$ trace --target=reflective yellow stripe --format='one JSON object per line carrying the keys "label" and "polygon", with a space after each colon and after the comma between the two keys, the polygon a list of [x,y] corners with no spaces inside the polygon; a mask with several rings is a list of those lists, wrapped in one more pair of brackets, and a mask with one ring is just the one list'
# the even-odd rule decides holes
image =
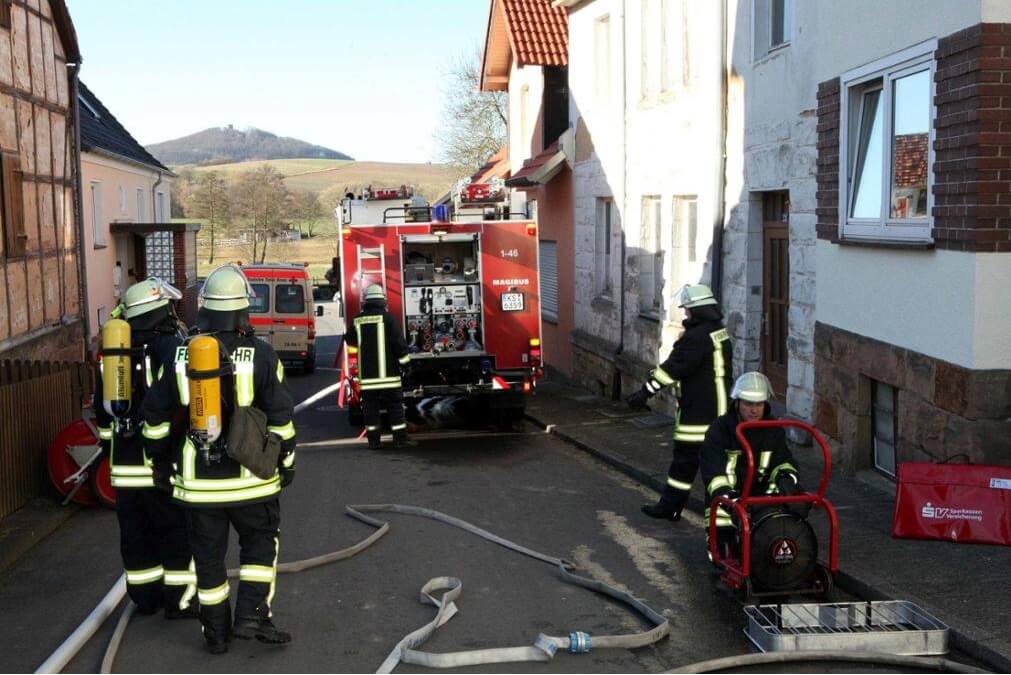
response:
{"label": "reflective yellow stripe", "polygon": [[763,451],[760,453],[759,464],[759,473],[762,474],[766,473],[771,459],[772,451]]}
{"label": "reflective yellow stripe", "polygon": [[677,428],[681,431],[688,433],[705,434],[708,429],[709,425],[704,424],[698,425],[681,424],[679,423]]}
{"label": "reflective yellow stripe", "polygon": [[275,479],[259,487],[224,492],[220,491],[197,491],[186,489],[176,484],[173,491],[174,498],[187,503],[197,504],[226,503],[245,501],[266,497],[276,494],[281,490],[279,480]]}
{"label": "reflective yellow stripe", "polygon": [[126,569],[125,572],[127,579],[127,583],[133,585],[140,585],[154,582],[162,579],[164,572],[163,567],[159,565],[155,567],[139,570],[132,570]]}
{"label": "reflective yellow stripe", "polygon": [[682,482],[668,476],[667,480],[667,484],[672,487],[679,490],[685,491],[689,491],[693,488],[691,483]]}
{"label": "reflective yellow stripe", "polygon": [[247,348],[241,348],[236,350],[237,354],[235,358],[235,375],[236,397],[237,404],[241,407],[247,407],[251,405],[253,401],[255,392],[254,371],[253,373],[254,363],[250,360],[238,360],[240,351]]}
{"label": "reflective yellow stripe", "polygon": [[186,373],[186,369],[188,360],[188,352],[186,346],[177,347],[174,367],[176,375],[177,387],[181,405],[185,406],[189,406],[189,392],[188,377]]}
{"label": "reflective yellow stripe", "polygon": [[169,435],[171,428],[171,422],[165,422],[155,425],[150,425],[145,421],[142,427],[142,433],[143,437],[152,440],[159,440],[165,438]]}
{"label": "reflective yellow stripe", "polygon": [[227,581],[219,586],[211,589],[198,589],[198,598],[201,605],[207,605],[207,606],[220,604],[228,599],[230,590],[229,584]]}
{"label": "reflective yellow stripe", "polygon": [[284,367],[282,363],[278,361],[276,372],[278,382],[284,382]]}
{"label": "reflective yellow stripe", "polygon": [[113,431],[111,427],[97,427],[100,440],[111,440],[113,437]]}
{"label": "reflective yellow stripe", "polygon": [[398,388],[402,386],[401,378],[397,377],[398,378],[387,378],[380,381],[370,380],[364,380],[361,382],[360,389],[364,391],[373,390]]}
{"label": "reflective yellow stripe", "polygon": [[197,581],[195,569],[195,561],[191,558],[188,568],[188,573],[192,579],[186,584],[186,588],[178,603],[179,610],[184,610],[188,608],[197,592]]}
{"label": "reflective yellow stripe", "polygon": [[650,377],[662,386],[670,386],[676,381],[660,367],[658,366],[650,373]]}
{"label": "reflective yellow stripe", "polygon": [[295,452],[293,451],[282,459],[282,466],[285,468],[290,468],[294,465],[295,457]]}
{"label": "reflective yellow stripe", "polygon": [[374,431],[379,430],[379,426],[373,425],[367,425],[366,428],[367,431]]}
{"label": "reflective yellow stripe", "polygon": [[736,467],[741,451],[727,450],[727,462],[725,470],[725,474],[729,483],[729,487],[735,488],[737,484]]}
{"label": "reflective yellow stripe", "polygon": [[[273,598],[275,594],[276,586],[276,573],[274,578],[271,582],[268,594],[265,601],[268,609],[268,617],[272,616],[272,611],[270,607]],[[274,540],[275,546],[275,555],[273,561],[273,568],[276,570],[279,553],[279,537],[275,536]]]}
{"label": "reflective yellow stripe", "polygon": [[409,354],[402,357],[398,360],[398,363],[402,365],[406,365],[411,359]]}
{"label": "reflective yellow stripe", "polygon": [[676,429],[674,435],[674,440],[685,442],[700,443],[704,441],[705,435],[704,433],[687,433],[683,432],[679,429]]}
{"label": "reflective yellow stripe", "polygon": [[241,565],[240,570],[239,577],[241,581],[248,581],[262,583],[273,583],[275,576],[275,572],[274,567],[258,565]]}
{"label": "reflective yellow stripe", "polygon": [[725,367],[725,363],[722,351],[722,342],[730,339],[725,329],[721,329],[709,334],[714,346],[713,356],[714,368],[714,381],[717,404],[717,416],[724,415],[727,411],[728,406],[725,377],[726,373]]}
{"label": "reflective yellow stripe", "polygon": [[726,487],[731,487],[730,481],[725,475],[717,475],[710,482],[707,489],[709,495],[713,495],[716,490]]}
{"label": "reflective yellow stripe", "polygon": [[147,387],[150,388],[153,383],[153,378],[151,366],[151,361],[150,356],[145,355],[145,374]]}
{"label": "reflective yellow stripe", "polygon": [[784,471],[788,471],[792,472],[796,474],[798,470],[792,464],[788,462],[784,462],[773,469],[772,473],[769,479],[771,483],[775,483],[777,477],[780,472]]}
{"label": "reflective yellow stripe", "polygon": [[268,431],[276,434],[283,440],[288,440],[295,437],[296,433],[292,422],[289,421],[287,424],[279,426],[267,426]]}
{"label": "reflective yellow stripe", "polygon": [[164,584],[171,586],[184,586],[194,584],[198,581],[194,570],[165,570],[164,577]]}
{"label": "reflective yellow stripe", "polygon": [[154,487],[153,477],[124,477],[113,475],[110,480],[113,487],[120,488],[139,488]]}
{"label": "reflective yellow stripe", "polygon": [[151,468],[147,466],[131,465],[117,465],[119,464],[111,466],[111,474],[114,476],[148,476],[152,475]]}

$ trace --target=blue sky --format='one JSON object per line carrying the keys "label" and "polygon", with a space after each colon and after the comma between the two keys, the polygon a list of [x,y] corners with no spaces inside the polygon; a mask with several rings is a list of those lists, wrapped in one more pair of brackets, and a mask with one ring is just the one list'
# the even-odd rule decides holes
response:
{"label": "blue sky", "polygon": [[333,148],[363,160],[424,162],[437,157],[432,136],[440,120],[442,77],[454,59],[483,42],[489,0],[171,0],[157,3],[146,0],[67,0],[83,54],[81,78],[142,144],[177,138],[212,126],[254,127]]}

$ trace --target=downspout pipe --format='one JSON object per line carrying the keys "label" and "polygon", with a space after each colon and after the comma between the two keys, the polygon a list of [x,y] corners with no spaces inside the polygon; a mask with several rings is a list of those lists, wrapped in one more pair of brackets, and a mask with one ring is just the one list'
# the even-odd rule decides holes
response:
{"label": "downspout pipe", "polygon": [[723,257],[723,244],[724,224],[726,213],[726,189],[728,118],[728,89],[729,83],[727,49],[728,37],[728,0],[720,0],[719,5],[720,38],[719,45],[720,53],[719,58],[721,83],[719,103],[718,154],[719,160],[715,180],[715,190],[716,204],[713,231],[712,261],[710,285],[714,296],[722,305]]}
{"label": "downspout pipe", "polygon": [[160,170],[156,170],[157,178],[156,182],[152,186],[151,190],[152,196],[151,200],[153,217],[152,218],[152,222],[157,222],[158,218],[158,215],[156,211],[157,207],[157,189],[163,180],[163,175]]}
{"label": "downspout pipe", "polygon": [[75,193],[74,206],[74,216],[77,227],[78,257],[78,283],[80,308],[82,308],[85,356],[86,360],[90,360],[91,356],[90,350],[91,320],[87,288],[87,259],[85,249],[85,228],[83,210],[83,193],[81,171],[81,136],[79,106],[79,63],[67,64],[71,88],[71,99],[69,108],[73,118],[74,137],[73,142],[74,154],[71,166],[73,173],[73,189]]}
{"label": "downspout pipe", "polygon": [[628,125],[627,112],[627,71],[626,54],[628,42],[627,19],[627,2],[622,2],[622,43],[620,60],[622,77],[621,106],[622,130],[622,169],[621,234],[619,296],[619,336],[618,345],[614,353],[612,384],[612,400],[620,401],[622,397],[621,370],[618,364],[618,358],[624,353],[626,308],[625,287],[626,239],[625,229],[626,225],[628,174],[627,129]]}

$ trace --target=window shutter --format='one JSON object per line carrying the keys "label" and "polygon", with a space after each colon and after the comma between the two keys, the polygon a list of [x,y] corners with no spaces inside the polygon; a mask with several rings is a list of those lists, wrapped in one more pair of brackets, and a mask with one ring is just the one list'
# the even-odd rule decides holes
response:
{"label": "window shutter", "polygon": [[540,241],[539,245],[540,249],[540,284],[542,314],[551,319],[557,319],[558,313],[558,279],[557,256],[557,242],[549,241]]}
{"label": "window shutter", "polygon": [[4,231],[7,257],[12,258],[24,256],[27,237],[24,227],[23,206],[23,174],[20,167],[20,157],[15,153],[3,152],[0,158],[2,165],[2,184]]}

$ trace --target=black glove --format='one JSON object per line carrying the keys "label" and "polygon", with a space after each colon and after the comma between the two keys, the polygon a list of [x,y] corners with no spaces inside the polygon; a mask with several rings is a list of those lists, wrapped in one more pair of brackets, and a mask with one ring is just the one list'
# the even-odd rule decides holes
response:
{"label": "black glove", "polygon": [[152,464],[152,475],[155,488],[169,495],[173,494],[173,487],[171,480],[174,471],[171,462],[162,460],[155,460]]}
{"label": "black glove", "polygon": [[651,396],[649,392],[643,387],[626,398],[626,402],[631,409],[649,409],[647,402]]}
{"label": "black glove", "polygon": [[[776,481],[776,485],[780,495],[789,496],[804,493],[804,491],[795,475],[787,473],[778,477]],[[799,516],[803,519],[807,518],[813,506],[811,502],[785,504],[786,509]]]}
{"label": "black glove", "polygon": [[295,469],[281,468],[280,471],[280,485],[283,489],[287,487],[293,482],[295,475]]}

